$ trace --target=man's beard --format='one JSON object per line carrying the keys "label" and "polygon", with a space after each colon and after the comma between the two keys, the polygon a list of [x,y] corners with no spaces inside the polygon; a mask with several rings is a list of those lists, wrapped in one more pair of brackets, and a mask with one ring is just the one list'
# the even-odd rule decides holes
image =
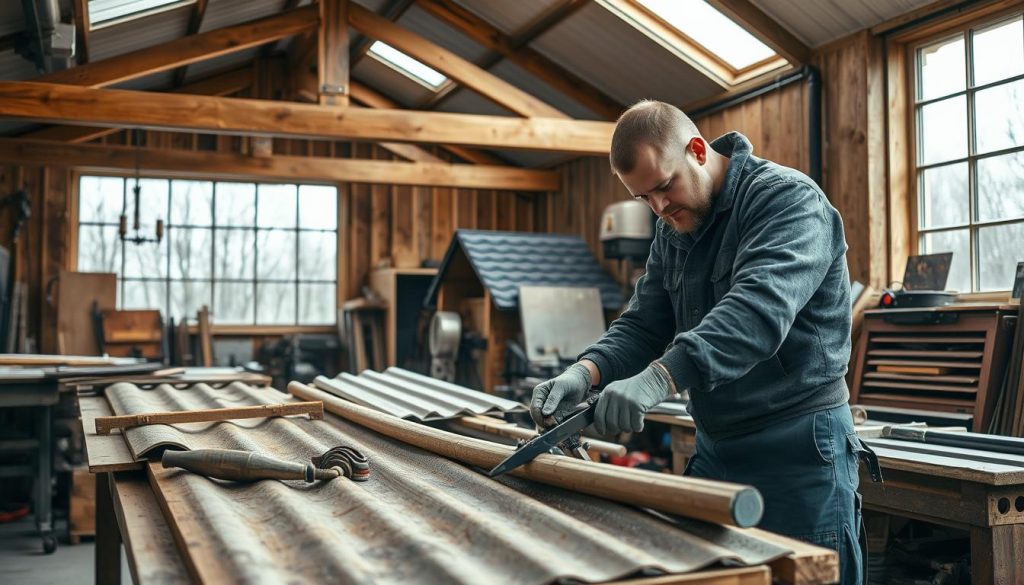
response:
{"label": "man's beard", "polygon": [[[695,232],[702,226],[711,210],[713,202],[713,198],[709,197],[707,201],[702,205],[698,207],[678,206],[669,209],[662,217],[676,232],[684,234]],[[686,211],[677,219],[671,216],[681,210]]]}

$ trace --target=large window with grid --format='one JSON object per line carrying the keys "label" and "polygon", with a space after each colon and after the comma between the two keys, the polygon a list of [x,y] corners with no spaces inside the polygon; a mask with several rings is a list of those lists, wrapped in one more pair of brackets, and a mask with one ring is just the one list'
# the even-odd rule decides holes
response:
{"label": "large window with grid", "polygon": [[1009,290],[1017,262],[1024,260],[1024,23],[1019,13],[933,40],[916,48],[915,68],[916,160],[918,249],[922,253],[954,252],[947,289],[963,291]]}
{"label": "large window with grid", "polygon": [[215,324],[252,325],[322,325],[336,323],[337,192],[333,186],[145,178],[139,178],[140,236],[153,237],[158,218],[167,225],[161,242],[140,243],[122,242],[118,233],[119,215],[126,213],[130,237],[133,233],[136,179],[110,176],[81,176],[79,186],[78,271],[118,273],[118,307],[160,309],[165,319],[192,317],[201,306],[208,305]]}

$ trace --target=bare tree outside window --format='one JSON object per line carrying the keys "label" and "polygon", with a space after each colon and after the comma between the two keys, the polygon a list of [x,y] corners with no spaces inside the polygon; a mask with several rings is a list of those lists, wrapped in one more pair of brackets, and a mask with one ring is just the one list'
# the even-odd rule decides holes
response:
{"label": "bare tree outside window", "polygon": [[975,27],[917,49],[917,99],[916,106],[919,252],[923,253],[954,252],[948,288],[961,291],[1008,290],[1012,284],[1016,263],[1024,259],[1024,21],[1019,13],[1012,18]]}
{"label": "bare tree outside window", "polygon": [[167,318],[191,318],[202,305],[210,305],[214,321],[224,324],[257,325],[334,324],[336,316],[337,190],[331,186],[140,178],[140,230],[150,234],[158,217],[167,219],[163,242],[138,245],[119,241],[117,220],[123,209],[132,218],[134,177],[81,176],[79,199],[79,270],[114,272],[119,275],[119,307],[124,308],[156,308]]}

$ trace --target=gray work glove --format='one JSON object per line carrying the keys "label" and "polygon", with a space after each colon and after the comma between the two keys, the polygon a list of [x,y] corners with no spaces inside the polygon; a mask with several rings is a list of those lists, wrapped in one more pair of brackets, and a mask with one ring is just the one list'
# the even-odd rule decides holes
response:
{"label": "gray work glove", "polygon": [[672,382],[667,372],[662,365],[652,364],[640,373],[632,377],[610,383],[605,388],[597,404],[595,415],[594,427],[597,433],[605,436],[618,434],[624,432],[640,432],[643,428],[644,416],[647,410],[666,399],[671,394]]}
{"label": "gray work glove", "polygon": [[570,412],[580,403],[584,401],[586,394],[591,389],[592,381],[590,372],[582,363],[575,363],[558,376],[541,383],[534,388],[531,400],[530,413],[535,423],[542,429],[559,423],[565,415]]}

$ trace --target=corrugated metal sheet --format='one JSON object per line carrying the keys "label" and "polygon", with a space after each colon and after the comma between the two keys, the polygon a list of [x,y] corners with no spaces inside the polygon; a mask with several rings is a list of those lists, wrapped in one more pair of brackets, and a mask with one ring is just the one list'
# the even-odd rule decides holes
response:
{"label": "corrugated metal sheet", "polygon": [[518,117],[515,113],[470,89],[463,87],[441,103],[437,108],[438,111],[452,112],[457,113],[461,112],[488,115]]}
{"label": "corrugated metal sheet", "polygon": [[801,0],[752,0],[752,3],[811,47],[817,47],[858,31],[870,27],[932,3],[935,0],[819,0],[812,2]]}
{"label": "corrugated metal sheet", "polygon": [[150,90],[157,91],[169,89],[174,85],[174,70],[169,70],[130,80],[110,86],[111,88],[133,90]]}
{"label": "corrugated metal sheet", "polygon": [[464,251],[477,276],[489,291],[496,307],[501,310],[511,311],[518,307],[518,288],[523,285],[538,286],[593,287],[600,291],[604,310],[617,310],[624,304],[625,300],[617,284],[598,263],[581,237],[569,235],[475,230],[457,230],[428,293],[428,303],[434,306],[440,283],[444,281],[446,269],[460,250]]}
{"label": "corrugated metal sheet", "polygon": [[89,53],[90,61],[97,61],[132,52],[144,48],[164,43],[185,36],[192,6],[175,9],[130,21],[91,31],[89,38]]}
{"label": "corrugated metal sheet", "polygon": [[396,21],[397,24],[469,61],[475,62],[489,52],[486,48],[457,30],[438,20],[414,4]]}
{"label": "corrugated metal sheet", "polygon": [[396,71],[369,55],[360,60],[351,73],[352,77],[406,107],[414,107],[433,96],[434,92],[423,85]]}
{"label": "corrugated metal sheet", "polygon": [[575,100],[552,87],[509,60],[503,60],[488,70],[493,74],[516,86],[573,118],[593,120],[604,120],[600,116],[579,103]]}
{"label": "corrugated metal sheet", "polygon": [[211,76],[217,73],[233,70],[251,62],[261,49],[253,48],[221,56],[216,58],[194,63],[188,66],[186,78],[186,82],[200,79]]}
{"label": "corrugated metal sheet", "polygon": [[[217,481],[182,470],[156,468],[151,484],[162,499],[187,516],[179,526],[189,547],[181,552],[185,559],[209,561],[200,565],[200,576],[220,575],[229,582],[264,583],[480,583],[538,584],[556,581],[599,582],[645,573],[687,573],[719,562],[760,564],[789,552],[740,530],[699,522],[668,519],[616,503],[510,477],[493,480],[469,468],[328,415],[324,422],[295,417],[201,424],[178,434],[190,448],[229,448],[255,451],[285,460],[304,460],[339,444],[354,447],[369,457],[371,470],[369,481],[358,483],[340,479],[313,484],[269,480],[246,484]],[[216,391],[202,385],[177,390],[166,386],[144,391],[128,383],[109,387],[106,394],[117,414],[265,403],[282,395],[235,386]],[[144,429],[127,430],[129,440]]]}
{"label": "corrugated metal sheet", "polygon": [[199,32],[204,32],[261,18],[282,12],[285,5],[285,0],[209,0]]}
{"label": "corrugated metal sheet", "polygon": [[367,370],[356,376],[344,372],[332,380],[320,375],[315,381],[316,387],[351,401],[403,419],[418,421],[429,421],[449,419],[468,414],[478,415],[489,414],[501,415],[512,412],[526,412],[526,408],[519,403],[425,376],[393,366],[382,373]]}
{"label": "corrugated metal sheet", "polygon": [[511,35],[525,28],[554,5],[562,2],[558,0],[517,0],[513,2],[470,0],[456,0],[457,3],[480,17],[505,33]]}
{"label": "corrugated metal sheet", "polygon": [[591,3],[534,41],[530,46],[568,70],[575,73],[620,103],[628,105],[642,99],[656,99],[679,105],[702,99],[721,92],[719,87],[664,48],[597,4]]}

